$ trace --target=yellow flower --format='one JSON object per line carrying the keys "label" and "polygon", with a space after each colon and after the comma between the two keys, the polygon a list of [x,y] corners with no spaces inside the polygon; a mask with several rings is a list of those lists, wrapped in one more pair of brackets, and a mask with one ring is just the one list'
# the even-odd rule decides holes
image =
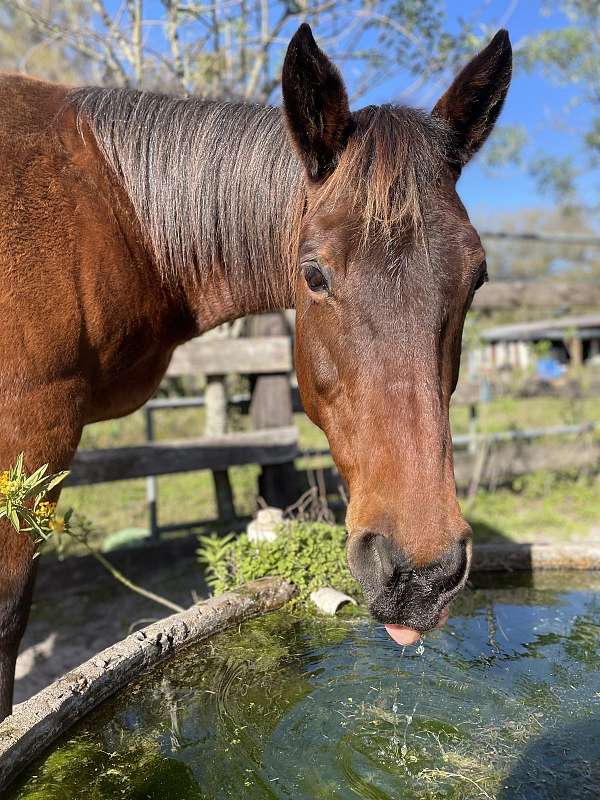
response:
{"label": "yellow flower", "polygon": [[56,508],[56,504],[46,501],[42,501],[44,502],[39,503],[36,509],[36,515],[42,520],[46,520],[50,521],[54,519],[55,512]]}
{"label": "yellow flower", "polygon": [[63,517],[54,517],[50,522],[50,527],[56,537],[58,538],[64,533],[65,527],[65,521]]}
{"label": "yellow flower", "polygon": [[9,472],[6,470],[0,473],[0,495],[6,496],[18,489],[19,485],[17,481],[11,481],[9,476]]}

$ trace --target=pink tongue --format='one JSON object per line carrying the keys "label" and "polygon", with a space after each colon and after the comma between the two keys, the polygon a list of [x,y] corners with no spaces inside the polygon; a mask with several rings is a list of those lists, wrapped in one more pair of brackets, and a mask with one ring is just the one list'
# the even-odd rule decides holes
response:
{"label": "pink tongue", "polygon": [[416,630],[398,625],[390,624],[385,626],[385,628],[390,637],[398,644],[403,646],[416,644],[421,637],[421,633]]}

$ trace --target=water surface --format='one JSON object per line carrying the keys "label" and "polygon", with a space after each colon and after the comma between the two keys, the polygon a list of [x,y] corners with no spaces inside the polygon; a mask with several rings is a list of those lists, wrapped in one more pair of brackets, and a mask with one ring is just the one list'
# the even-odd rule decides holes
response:
{"label": "water surface", "polygon": [[600,797],[600,601],[600,577],[576,575],[501,580],[496,577],[468,591],[454,605],[448,627],[425,638],[424,647],[400,649],[388,639],[382,627],[362,616],[343,619],[299,619],[282,610],[218,636],[144,677],[85,720],[32,770],[10,796],[12,800],[261,800],[265,798],[403,800],[494,798],[498,800],[585,800]]}

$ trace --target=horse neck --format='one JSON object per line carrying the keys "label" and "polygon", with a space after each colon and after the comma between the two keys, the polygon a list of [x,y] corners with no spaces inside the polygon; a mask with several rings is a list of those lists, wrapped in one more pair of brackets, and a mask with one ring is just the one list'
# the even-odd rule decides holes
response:
{"label": "horse neck", "polygon": [[220,325],[248,315],[279,311],[292,308],[295,304],[295,286],[286,266],[280,264],[274,264],[269,276],[269,286],[265,287],[264,277],[258,281],[246,274],[237,279],[233,287],[231,277],[225,269],[219,269],[215,274],[199,283],[188,284],[184,288],[184,301],[187,313],[194,321],[195,334],[199,335]]}
{"label": "horse neck", "polygon": [[184,297],[201,330],[246,314],[293,306],[295,266],[297,262],[297,241],[304,205],[305,192],[299,163],[288,141],[280,109],[164,96],[127,90],[83,89],[72,96],[80,120],[89,125],[102,154],[115,171],[130,200],[162,282]]}

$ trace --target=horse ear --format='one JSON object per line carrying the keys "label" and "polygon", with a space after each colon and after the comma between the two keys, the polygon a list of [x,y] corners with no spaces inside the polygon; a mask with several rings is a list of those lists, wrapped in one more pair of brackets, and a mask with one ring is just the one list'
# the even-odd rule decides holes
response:
{"label": "horse ear", "polygon": [[284,111],[290,136],[301,158],[309,178],[314,181],[320,181],[332,172],[353,128],[346,89],[337,68],[319,48],[314,40],[310,26],[303,23],[291,40],[284,61],[282,73],[282,86]]}
{"label": "horse ear", "polygon": [[491,131],[501,110],[510,84],[512,69],[512,50],[508,32],[500,29],[484,50],[474,57],[460,73],[435,106],[431,114],[447,121],[455,134],[452,160],[456,162],[458,173],[483,144]]}

